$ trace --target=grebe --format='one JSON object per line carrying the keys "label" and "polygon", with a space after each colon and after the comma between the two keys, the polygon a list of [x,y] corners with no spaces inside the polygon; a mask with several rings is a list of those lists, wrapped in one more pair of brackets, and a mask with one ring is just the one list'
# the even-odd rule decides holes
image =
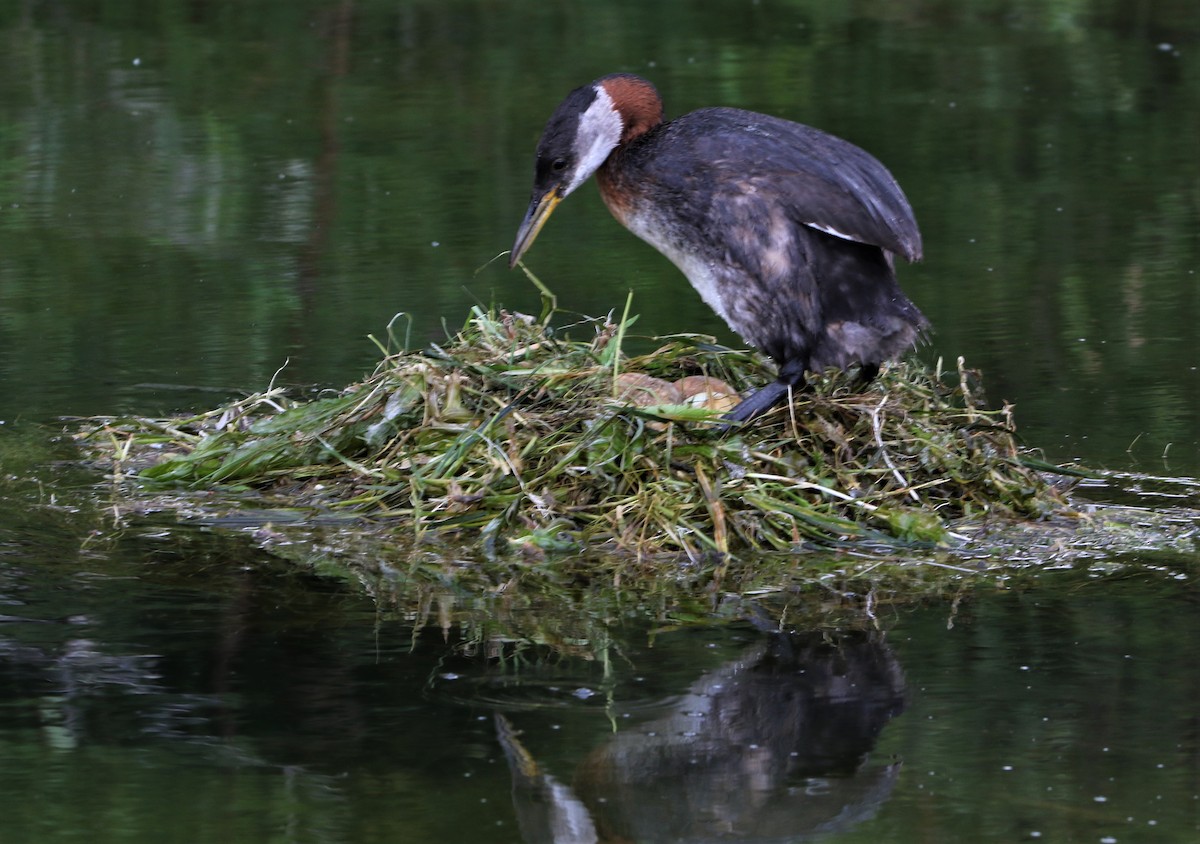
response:
{"label": "grebe", "polygon": [[684,273],[706,303],[747,342],[769,355],[779,367],[776,381],[757,390],[726,415],[730,421],[747,421],[785,400],[810,372],[858,366],[863,383],[872,380],[882,362],[900,355],[914,344],[929,322],[896,284],[893,255],[915,262],[922,254],[921,236],[908,201],[887,168],[861,148],[822,131],[779,118],[732,108],[703,108],[664,123],[661,97],[649,80],[619,72],[572,91],[549,119],[537,148],[532,198],[511,253],[510,268],[526,253],[557,204],[595,173],[603,202],[621,224],[665,255]]}

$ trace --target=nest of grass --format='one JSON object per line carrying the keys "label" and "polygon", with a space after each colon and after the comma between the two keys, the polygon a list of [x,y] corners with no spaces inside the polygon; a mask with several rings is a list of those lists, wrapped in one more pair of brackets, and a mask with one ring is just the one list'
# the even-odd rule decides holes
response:
{"label": "nest of grass", "polygon": [[376,520],[391,520],[414,532],[475,532],[488,552],[515,544],[536,551],[610,547],[640,554],[786,552],[811,543],[873,542],[888,546],[951,543],[955,521],[994,517],[1033,519],[1065,508],[1063,498],[1043,473],[1049,468],[1018,448],[1010,408],[984,410],[975,374],[961,366],[948,374],[905,362],[888,367],[863,391],[842,373],[817,379],[788,406],[741,427],[723,428],[720,410],[682,401],[673,384],[700,375],[745,392],[771,378],[765,359],[695,335],[670,336],[650,354],[630,356],[622,351],[631,323],[627,307],[622,319],[581,320],[566,331],[550,328],[551,307],[538,319],[501,310],[474,309],[462,330],[447,343],[418,352],[388,352],[370,377],[339,392],[299,401],[277,387],[198,415],[167,419],[111,418],[89,420],[76,438],[125,477],[135,470],[139,490],[167,486],[273,492],[300,506],[343,509]]}

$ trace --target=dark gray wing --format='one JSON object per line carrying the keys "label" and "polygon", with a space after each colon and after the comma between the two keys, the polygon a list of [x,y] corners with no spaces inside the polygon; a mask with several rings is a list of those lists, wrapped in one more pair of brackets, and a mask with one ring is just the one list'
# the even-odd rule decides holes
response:
{"label": "dark gray wing", "polygon": [[[876,158],[853,144],[812,127],[739,109],[713,108],[692,112],[666,125],[671,141],[660,144],[659,149],[686,156],[692,170],[687,179],[692,187],[706,187],[713,199],[712,213],[718,213],[720,203],[734,203],[750,189],[763,202],[785,209],[791,220],[849,240],[877,246],[914,262],[922,257],[921,236],[908,200],[892,175]],[[702,162],[703,171],[697,171],[697,162]]]}

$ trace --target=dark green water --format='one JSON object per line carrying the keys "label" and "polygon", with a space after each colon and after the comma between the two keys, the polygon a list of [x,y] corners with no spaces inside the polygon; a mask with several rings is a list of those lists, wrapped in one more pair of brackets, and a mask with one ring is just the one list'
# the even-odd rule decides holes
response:
{"label": "dark green water", "polygon": [[[790,2],[539,4],[517,10],[482,2],[19,2],[0,12],[0,419],[206,405],[216,397],[184,388],[261,389],[287,359],[283,382],[341,385],[372,368],[378,352],[369,341],[397,312],[412,313],[418,345],[461,323],[471,303],[498,301],[532,310],[538,302],[525,278],[489,261],[510,246],[528,197],[534,144],[547,116],[567,90],[614,69],[645,72],[661,87],[669,115],[714,103],[750,107],[820,126],[866,146],[893,170],[909,195],[924,233],[926,261],[902,271],[902,283],[936,326],[923,357],[967,360],[984,371],[993,399],[1015,402],[1027,436],[1054,456],[1149,468],[1200,474],[1200,201],[1198,21],[1193,0],[833,4]],[[621,306],[632,288],[644,332],[724,330],[669,263],[614,223],[590,186],[560,208],[529,259],[569,308],[596,315]]]}
{"label": "dark green water", "polygon": [[[1037,587],[887,614],[878,633],[774,636],[746,627],[676,630],[652,608],[629,604],[607,616],[609,663],[570,657],[563,647],[487,653],[469,628],[418,623],[342,582],[299,573],[243,536],[148,520],[98,534],[96,509],[71,501],[97,479],[59,466],[70,454],[35,425],[66,415],[210,408],[226,396],[280,382],[339,386],[374,368],[377,336],[397,313],[410,314],[413,345],[436,339],[477,301],[536,310],[536,291],[494,257],[510,247],[528,196],[533,145],[549,112],[569,89],[615,69],[643,73],[660,85],[669,115],[715,103],[757,109],[823,127],[870,149],[893,170],[911,199],[925,238],[925,263],[901,269],[901,282],[936,327],[921,356],[980,367],[991,398],[1016,403],[1019,428],[1050,457],[1167,475],[1200,475],[1200,18],[1193,0],[1040,2],[546,2],[9,0],[0,18],[0,841],[536,841],[558,817],[559,840],[679,840],[973,841],[1189,842],[1200,836],[1196,555],[1141,558],[1159,577],[1069,573]],[[704,331],[732,340],[675,269],[613,222],[589,186],[562,205],[527,259],[568,308],[593,315],[621,307],[632,289],[641,332]]]}
{"label": "dark green water", "polygon": [[[1196,730],[1200,628],[1196,591],[1168,578],[1063,575],[1032,590],[977,594],[956,604],[887,613],[885,634],[794,631],[772,635],[746,626],[687,628],[632,603],[610,607],[602,660],[571,657],[569,648],[529,645],[438,626],[436,611],[424,628],[336,582],[301,574],[238,539],[146,525],[90,550],[53,559],[24,554],[10,534],[0,577],[0,826],[4,842],[297,841],[301,842],[588,841],[685,841],[798,841],[820,832],[835,841],[1192,841],[1200,827],[1200,735]],[[67,547],[71,525],[43,520],[36,542]],[[481,613],[504,614],[504,599],[478,602]],[[533,628],[549,619],[515,619]]]}

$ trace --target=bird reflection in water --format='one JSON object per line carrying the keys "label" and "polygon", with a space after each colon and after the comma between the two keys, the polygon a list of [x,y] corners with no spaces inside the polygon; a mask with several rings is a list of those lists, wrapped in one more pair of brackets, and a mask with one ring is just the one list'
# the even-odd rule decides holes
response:
{"label": "bird reflection in water", "polygon": [[522,741],[515,719],[496,714],[497,735],[511,769],[515,807],[525,841],[576,844],[587,842],[736,840],[742,842],[793,841],[850,827],[874,815],[891,792],[900,764],[867,764],[867,757],[884,726],[905,707],[904,675],[890,650],[874,635],[857,633],[832,636],[825,634],[775,634],[695,681],[661,718],[615,734],[580,764],[568,784],[543,768]]}

